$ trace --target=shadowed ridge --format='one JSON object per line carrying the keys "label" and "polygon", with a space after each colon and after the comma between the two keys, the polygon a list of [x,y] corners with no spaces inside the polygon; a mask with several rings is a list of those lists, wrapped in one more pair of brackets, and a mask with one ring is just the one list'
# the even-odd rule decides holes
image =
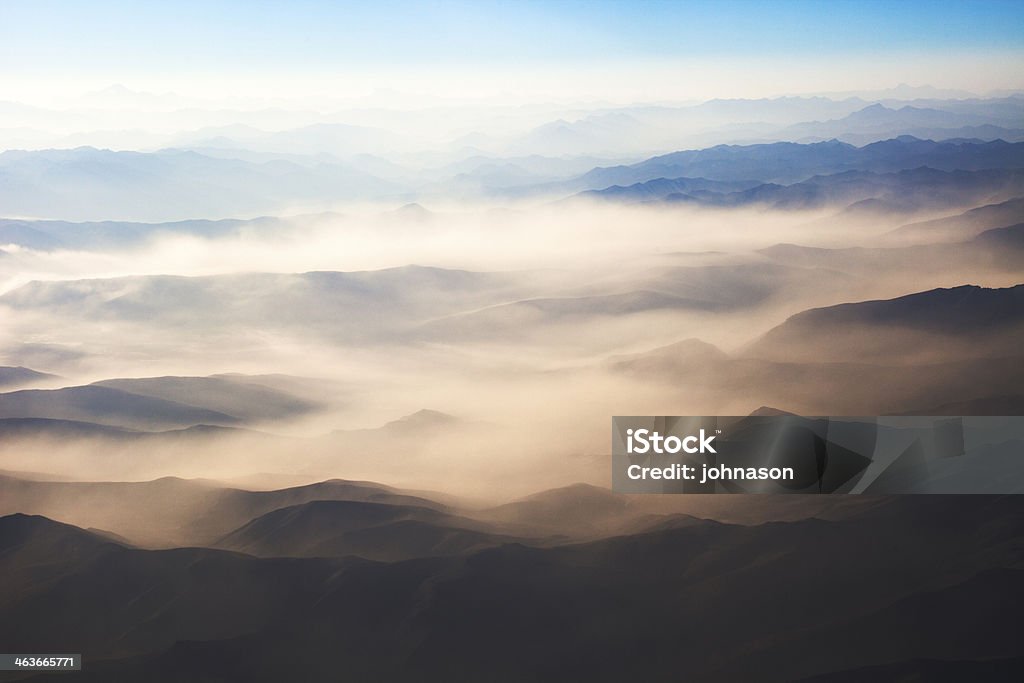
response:
{"label": "shadowed ridge", "polygon": [[22,366],[0,366],[0,387],[19,387],[38,383],[54,379],[59,379],[57,375],[41,372]]}
{"label": "shadowed ridge", "polygon": [[228,534],[214,544],[218,547],[263,556],[285,556],[304,557],[358,555],[370,559],[394,561],[400,559],[463,552],[509,540],[492,534],[479,522],[428,508],[357,501],[333,501],[321,500],[279,509],[256,518]]}
{"label": "shadowed ridge", "polygon": [[106,532],[95,533],[39,515],[17,513],[0,517],[0,553],[14,552],[23,553],[36,557],[52,552],[75,554],[85,550],[95,550],[111,544],[123,547],[123,543],[101,535]]}
{"label": "shadowed ridge", "polygon": [[975,285],[962,285],[951,288],[939,288],[890,299],[855,302],[807,310],[792,316],[748,346],[745,353],[746,357],[802,361],[878,361],[899,365],[907,357],[934,360],[1010,356],[1020,353],[1024,315],[1024,285],[1001,288],[986,288]]}

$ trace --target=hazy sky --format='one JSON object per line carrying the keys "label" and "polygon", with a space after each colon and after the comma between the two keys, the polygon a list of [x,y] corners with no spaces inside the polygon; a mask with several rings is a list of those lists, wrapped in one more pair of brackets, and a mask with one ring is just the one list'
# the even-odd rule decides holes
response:
{"label": "hazy sky", "polygon": [[172,89],[191,93],[252,94],[277,89],[349,88],[353,93],[379,87],[449,96],[536,95],[553,96],[664,99],[891,87],[900,81],[981,91],[1020,87],[1024,61],[1024,2],[917,1],[627,2],[576,1],[542,2],[376,2],[363,4],[319,1],[261,2],[191,1],[162,2],[3,0],[0,4],[0,82],[9,94],[99,86],[116,82],[143,89]]}

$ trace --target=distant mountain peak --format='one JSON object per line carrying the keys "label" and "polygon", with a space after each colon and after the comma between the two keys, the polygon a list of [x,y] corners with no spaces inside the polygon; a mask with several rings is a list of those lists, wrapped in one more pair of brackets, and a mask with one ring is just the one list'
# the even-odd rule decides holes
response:
{"label": "distant mountain peak", "polygon": [[33,370],[23,366],[0,366],[0,387],[21,386],[58,378],[58,376]]}
{"label": "distant mountain peak", "polygon": [[761,406],[749,414],[750,417],[771,416],[791,416],[796,414],[769,406]]}
{"label": "distant mountain peak", "polygon": [[[367,432],[377,432],[393,436],[402,437],[421,435],[427,435],[435,430],[456,425],[462,422],[460,418],[439,411],[427,409],[422,409],[388,422],[376,429],[358,430],[352,433]],[[345,430],[337,430],[333,434],[345,434]]]}
{"label": "distant mountain peak", "polygon": [[386,426],[431,426],[449,424],[459,421],[459,418],[439,411],[428,409],[422,409],[415,412],[388,423]]}
{"label": "distant mountain peak", "polygon": [[390,215],[402,218],[420,221],[429,219],[435,214],[420,204],[415,202],[405,204],[398,208],[389,212]]}

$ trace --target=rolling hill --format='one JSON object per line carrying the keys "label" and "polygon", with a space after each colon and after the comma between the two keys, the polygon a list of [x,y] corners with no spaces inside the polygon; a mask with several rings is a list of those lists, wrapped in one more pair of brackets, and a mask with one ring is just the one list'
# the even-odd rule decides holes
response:
{"label": "rolling hill", "polygon": [[110,426],[144,430],[187,427],[199,424],[230,425],[238,424],[240,419],[231,415],[170,400],[144,396],[104,386],[81,386],[48,390],[21,390],[0,394],[0,418],[41,418],[87,422]]}
{"label": "rolling hill", "polygon": [[426,507],[354,501],[315,501],[273,511],[257,518],[225,536],[216,543],[216,547],[261,556],[319,557],[355,555],[373,560],[392,561],[416,558],[460,554],[522,539],[499,534],[479,522]]}
{"label": "rolling hill", "polygon": [[[568,674],[598,681],[620,680],[627,674],[650,680],[674,680],[684,668],[689,680],[708,682],[744,680],[767,671],[781,681],[923,659],[953,661],[972,678],[987,670],[987,661],[1024,656],[1014,626],[1024,584],[1017,545],[1024,521],[1016,496],[880,498],[848,520],[813,519],[745,527],[711,522],[552,548],[535,548],[511,544],[463,555],[380,564],[360,560],[260,558],[207,549],[145,551],[125,548],[45,519],[20,516],[0,518],[0,568],[11,578],[0,590],[0,638],[17,650],[37,651],[45,638],[70,643],[91,663],[78,676],[85,680],[186,680],[213,673],[223,681],[272,681],[284,675],[314,681],[331,680],[340,668],[362,680],[418,679],[563,680]],[[84,612],[103,615],[86,629],[69,615]],[[47,581],[25,569],[45,561]],[[71,553],[54,552],[67,544],[78,549]]]}
{"label": "rolling hill", "polygon": [[960,214],[943,218],[909,224],[896,229],[889,234],[894,238],[928,242],[948,241],[956,242],[971,238],[986,230],[1002,227],[1024,221],[1024,198],[1015,198],[1003,202],[977,207]]}
{"label": "rolling hill", "polygon": [[113,379],[100,381],[91,385],[125,391],[135,395],[192,405],[196,407],[230,415],[244,421],[282,420],[311,412],[322,406],[319,403],[239,378],[223,377],[167,377]]}
{"label": "rolling hill", "polygon": [[14,387],[20,387],[35,384],[58,378],[54,375],[36,371],[25,367],[17,366],[0,366],[0,388],[8,389]]}
{"label": "rolling hill", "polygon": [[388,506],[416,508],[426,515],[433,511],[440,516],[448,509],[445,505],[374,483],[331,480],[303,486],[265,491],[251,491],[227,486],[208,480],[188,480],[172,477],[140,482],[91,482],[35,481],[0,475],[0,514],[19,512],[41,515],[74,523],[79,526],[100,528],[117,533],[134,543],[151,547],[211,544],[255,518],[280,509],[317,501],[345,501]]}
{"label": "rolling hill", "polygon": [[870,359],[897,364],[909,358],[938,357],[968,358],[1009,356],[1019,353],[1024,339],[1024,285],[995,290],[965,284],[959,287],[916,293],[894,299],[844,304],[806,311],[790,318],[751,345],[747,351],[749,356],[782,360],[811,361],[848,361]]}

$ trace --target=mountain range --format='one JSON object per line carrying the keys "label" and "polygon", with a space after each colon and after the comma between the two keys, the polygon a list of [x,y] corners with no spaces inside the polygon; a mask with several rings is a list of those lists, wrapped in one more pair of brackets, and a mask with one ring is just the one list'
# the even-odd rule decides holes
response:
{"label": "mountain range", "polygon": [[969,140],[933,141],[904,136],[858,147],[835,140],[804,144],[785,142],[748,145],[721,145],[708,148],[675,152],[650,158],[633,165],[595,169],[564,185],[565,190],[601,189],[615,185],[627,186],[663,178],[699,178],[726,182],[797,183],[817,175],[828,175],[852,171],[879,173],[891,173],[923,167],[944,171],[967,171],[997,169],[1018,169],[1024,166],[1024,143],[1011,143],[1000,140],[985,142]]}
{"label": "mountain range", "polygon": [[[808,518],[749,527],[699,519],[683,526],[549,548],[509,544],[440,557],[383,563],[350,558],[262,558],[210,549],[137,550],[97,534],[35,516],[15,515],[0,518],[0,563],[7,578],[0,593],[1,637],[15,649],[29,651],[57,638],[85,656],[84,680],[139,679],[178,680],[215,671],[219,680],[276,680],[285,674],[309,680],[332,680],[340,668],[365,680],[469,678],[563,680],[568,671],[595,680],[615,680],[630,672],[650,680],[672,680],[684,668],[692,681],[723,681],[752,677],[785,680],[859,672],[869,667],[915,671],[927,661],[953,662],[971,678],[1023,656],[1012,626],[1020,600],[1021,566],[1015,544],[1024,522],[1015,497],[931,497],[918,501],[878,498],[834,521]],[[73,614],[104,614],[104,619],[82,630]],[[296,655],[285,664],[275,654],[283,650]],[[641,655],[653,647],[659,658]]]}
{"label": "mountain range", "polygon": [[[352,98],[348,83],[314,108],[279,95],[222,102],[114,87],[40,106],[0,101],[0,644],[6,652],[81,652],[84,681],[697,681],[840,681],[1022,680],[1024,650],[1018,624],[1024,600],[1024,502],[1005,492],[1024,489],[1023,441],[1010,428],[1024,400],[1024,97],[906,86],[874,93],[634,104],[558,100],[513,107],[490,96],[393,108],[394,92]],[[768,416],[868,416],[828,422],[881,443],[863,483],[863,495],[628,495],[609,490],[608,415],[735,415],[718,444],[749,438]],[[871,417],[943,415],[934,447],[948,456],[914,469],[924,433]],[[64,681],[68,673],[0,672],[0,680]],[[902,476],[902,489],[931,495],[878,496],[870,492]]]}
{"label": "mountain range", "polygon": [[881,216],[925,210],[953,209],[988,202],[1007,202],[1024,192],[1024,170],[944,171],[921,167],[892,173],[849,171],[830,175],[816,176],[792,185],[760,184],[746,189],[724,192],[702,189],[703,179],[680,178],[671,181],[660,179],[625,187],[614,186],[606,189],[581,193],[577,197],[633,202],[663,201],[723,208],[754,206],[779,210],[805,210],[836,206],[845,208],[847,212],[871,211]]}
{"label": "mountain range", "polygon": [[41,418],[146,430],[182,428],[200,424],[230,426],[251,422],[282,420],[314,411],[319,407],[316,403],[258,384],[227,377],[161,377],[105,380],[88,385],[48,389],[24,389],[0,394],[0,421],[15,418]]}
{"label": "mountain range", "polygon": [[[279,214],[286,208],[298,206],[321,211],[347,200],[402,202],[420,196],[442,199],[482,193],[504,198],[565,197],[584,191],[628,187],[659,180],[661,197],[670,186],[665,181],[689,180],[672,191],[741,191],[765,183],[794,184],[816,176],[855,171],[884,174],[926,167],[942,171],[1006,170],[1024,168],[1024,142],[972,139],[931,140],[902,135],[858,147],[835,139],[805,144],[790,142],[717,146],[662,154],[628,165],[597,167],[577,175],[581,162],[558,162],[557,180],[537,172],[553,164],[529,158],[483,161],[463,167],[447,165],[434,174],[388,171],[377,164],[345,164],[332,158],[297,161],[284,158],[236,158],[173,148],[152,152],[118,151],[88,147],[31,151],[10,150],[0,153],[0,199],[9,218],[0,225],[0,234],[33,243],[38,248],[75,245],[83,239],[108,244],[118,237],[131,242],[148,233],[178,229],[186,234],[215,235],[238,231],[240,224],[192,220],[197,216],[226,219],[256,213]],[[178,222],[177,226],[154,227],[122,225],[137,221]],[[59,221],[92,221],[96,224],[71,229]],[[56,221],[39,224],[21,221],[27,216]],[[385,173],[392,179],[383,179],[364,169]]]}

